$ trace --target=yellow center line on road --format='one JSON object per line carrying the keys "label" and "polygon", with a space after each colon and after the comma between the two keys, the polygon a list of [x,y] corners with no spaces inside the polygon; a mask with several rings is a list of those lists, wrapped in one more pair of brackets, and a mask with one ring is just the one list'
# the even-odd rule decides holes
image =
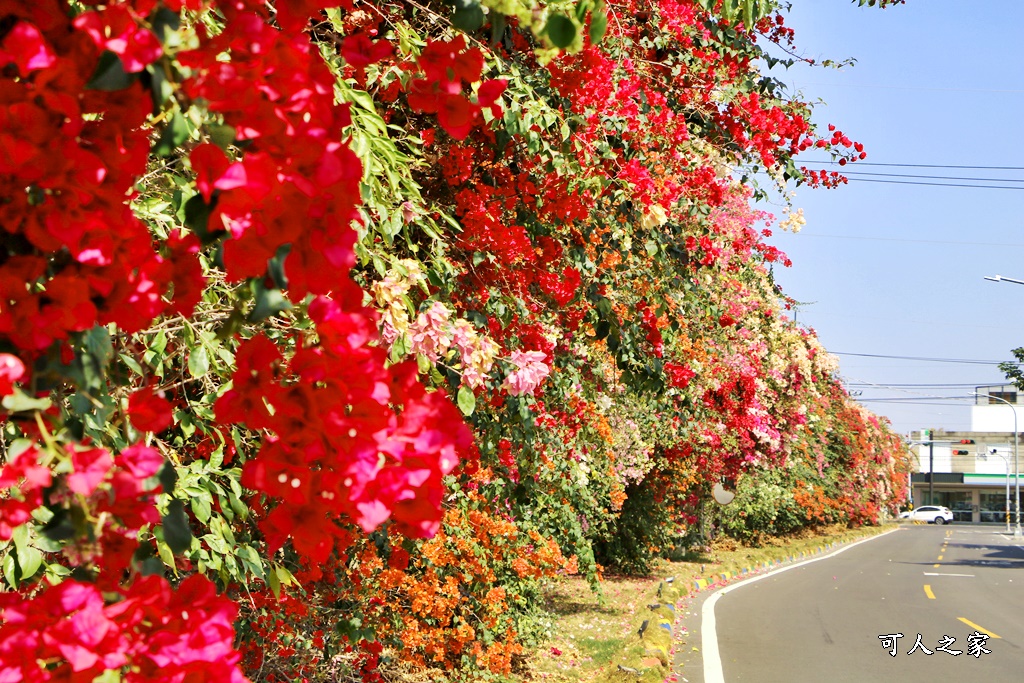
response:
{"label": "yellow center line on road", "polygon": [[937,560],[941,561],[943,558],[943,556],[944,555],[940,554],[937,559]]}
{"label": "yellow center line on road", "polygon": [[940,566],[940,564],[937,563],[932,566],[935,568],[941,567]]}
{"label": "yellow center line on road", "polygon": [[926,584],[924,586],[924,591],[928,599],[934,600],[935,596],[932,590],[930,585]]}
{"label": "yellow center line on road", "polygon": [[993,638],[997,639],[1001,639],[1001,637],[993,632],[982,627],[962,617],[958,617],[958,620],[964,623],[970,627],[976,630],[986,634]]}

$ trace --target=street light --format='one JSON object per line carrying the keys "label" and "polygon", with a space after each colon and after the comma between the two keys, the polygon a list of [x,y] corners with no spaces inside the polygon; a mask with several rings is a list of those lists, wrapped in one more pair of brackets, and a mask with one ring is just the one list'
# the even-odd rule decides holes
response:
{"label": "street light", "polygon": [[988,455],[997,455],[1005,462],[1006,486],[1005,511],[1006,528],[1006,532],[1010,534],[1010,476],[1009,461],[1008,457],[1000,453],[994,448],[981,454],[982,460],[987,460]]}
{"label": "street light", "polygon": [[1024,280],[1020,280],[1018,279],[1005,277],[1000,275],[993,276],[985,276],[984,279],[989,281],[1000,282],[1004,281],[1013,283],[1018,284],[1024,285]]}
{"label": "street light", "polygon": [[1020,491],[1019,470],[1018,443],[1017,414],[1016,409],[1012,403],[1007,400],[997,396],[979,392],[971,392],[977,397],[982,396],[999,401],[1006,404],[1013,411],[1014,425],[1014,467],[1015,489],[1015,527],[1013,533],[1014,537],[1022,537],[1022,532],[1020,514]]}

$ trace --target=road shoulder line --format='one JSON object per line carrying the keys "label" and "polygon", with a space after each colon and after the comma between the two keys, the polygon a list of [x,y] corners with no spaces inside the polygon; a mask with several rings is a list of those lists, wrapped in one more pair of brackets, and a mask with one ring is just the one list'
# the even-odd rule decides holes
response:
{"label": "road shoulder line", "polygon": [[776,574],[808,564],[833,557],[851,548],[900,530],[900,527],[848,544],[826,555],[815,557],[796,563],[783,566],[719,589],[709,596],[702,605],[701,614],[701,636],[704,683],[724,683],[724,676],[718,643],[714,610],[715,605],[721,596],[743,586]]}

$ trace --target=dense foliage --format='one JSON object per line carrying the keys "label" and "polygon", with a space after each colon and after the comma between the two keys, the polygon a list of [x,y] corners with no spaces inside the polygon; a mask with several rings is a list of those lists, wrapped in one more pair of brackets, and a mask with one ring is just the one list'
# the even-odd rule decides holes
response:
{"label": "dense foliage", "polygon": [[[789,321],[770,269],[789,261],[767,242],[776,219],[750,206],[768,191],[749,180],[765,172],[780,192],[793,182],[834,188],[843,176],[801,166],[796,156],[811,148],[847,163],[865,158],[864,147],[833,127],[818,131],[807,106],[758,69],[793,62],[792,32],[770,0],[357,2],[353,0],[0,0],[0,392],[4,414],[0,490],[0,681],[377,680],[385,670],[440,668],[472,678],[508,673],[543,626],[537,597],[545,581],[578,571],[598,584],[603,567],[640,570],[707,519],[743,538],[831,522],[870,523],[900,502],[907,454],[885,425],[849,400],[815,335]],[[728,515],[709,513],[711,486],[724,482],[739,489]],[[787,210],[778,227],[799,228],[801,213]]]}

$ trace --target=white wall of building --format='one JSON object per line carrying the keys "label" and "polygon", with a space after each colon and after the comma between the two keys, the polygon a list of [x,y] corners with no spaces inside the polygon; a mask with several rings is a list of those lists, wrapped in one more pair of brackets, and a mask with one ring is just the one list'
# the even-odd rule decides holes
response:
{"label": "white wall of building", "polygon": [[[946,473],[953,472],[951,446],[945,445],[934,445],[933,450],[934,472],[939,473]],[[930,469],[929,446],[920,444],[917,448],[919,463],[918,472],[928,472],[933,471]]]}
{"label": "white wall of building", "polygon": [[[1012,446],[1002,445],[986,445],[990,452],[985,459],[979,456],[976,457],[975,466],[975,472],[980,473],[1006,475],[1008,463],[1010,470],[1008,471],[1013,472],[1013,451]],[[996,451],[996,454],[991,454],[992,449]]]}
{"label": "white wall of building", "polygon": [[1016,405],[998,404],[996,405],[971,405],[971,431],[978,432],[1003,432],[1012,433],[1014,429],[1014,413],[1016,413],[1017,430],[1024,433],[1024,406]]}

